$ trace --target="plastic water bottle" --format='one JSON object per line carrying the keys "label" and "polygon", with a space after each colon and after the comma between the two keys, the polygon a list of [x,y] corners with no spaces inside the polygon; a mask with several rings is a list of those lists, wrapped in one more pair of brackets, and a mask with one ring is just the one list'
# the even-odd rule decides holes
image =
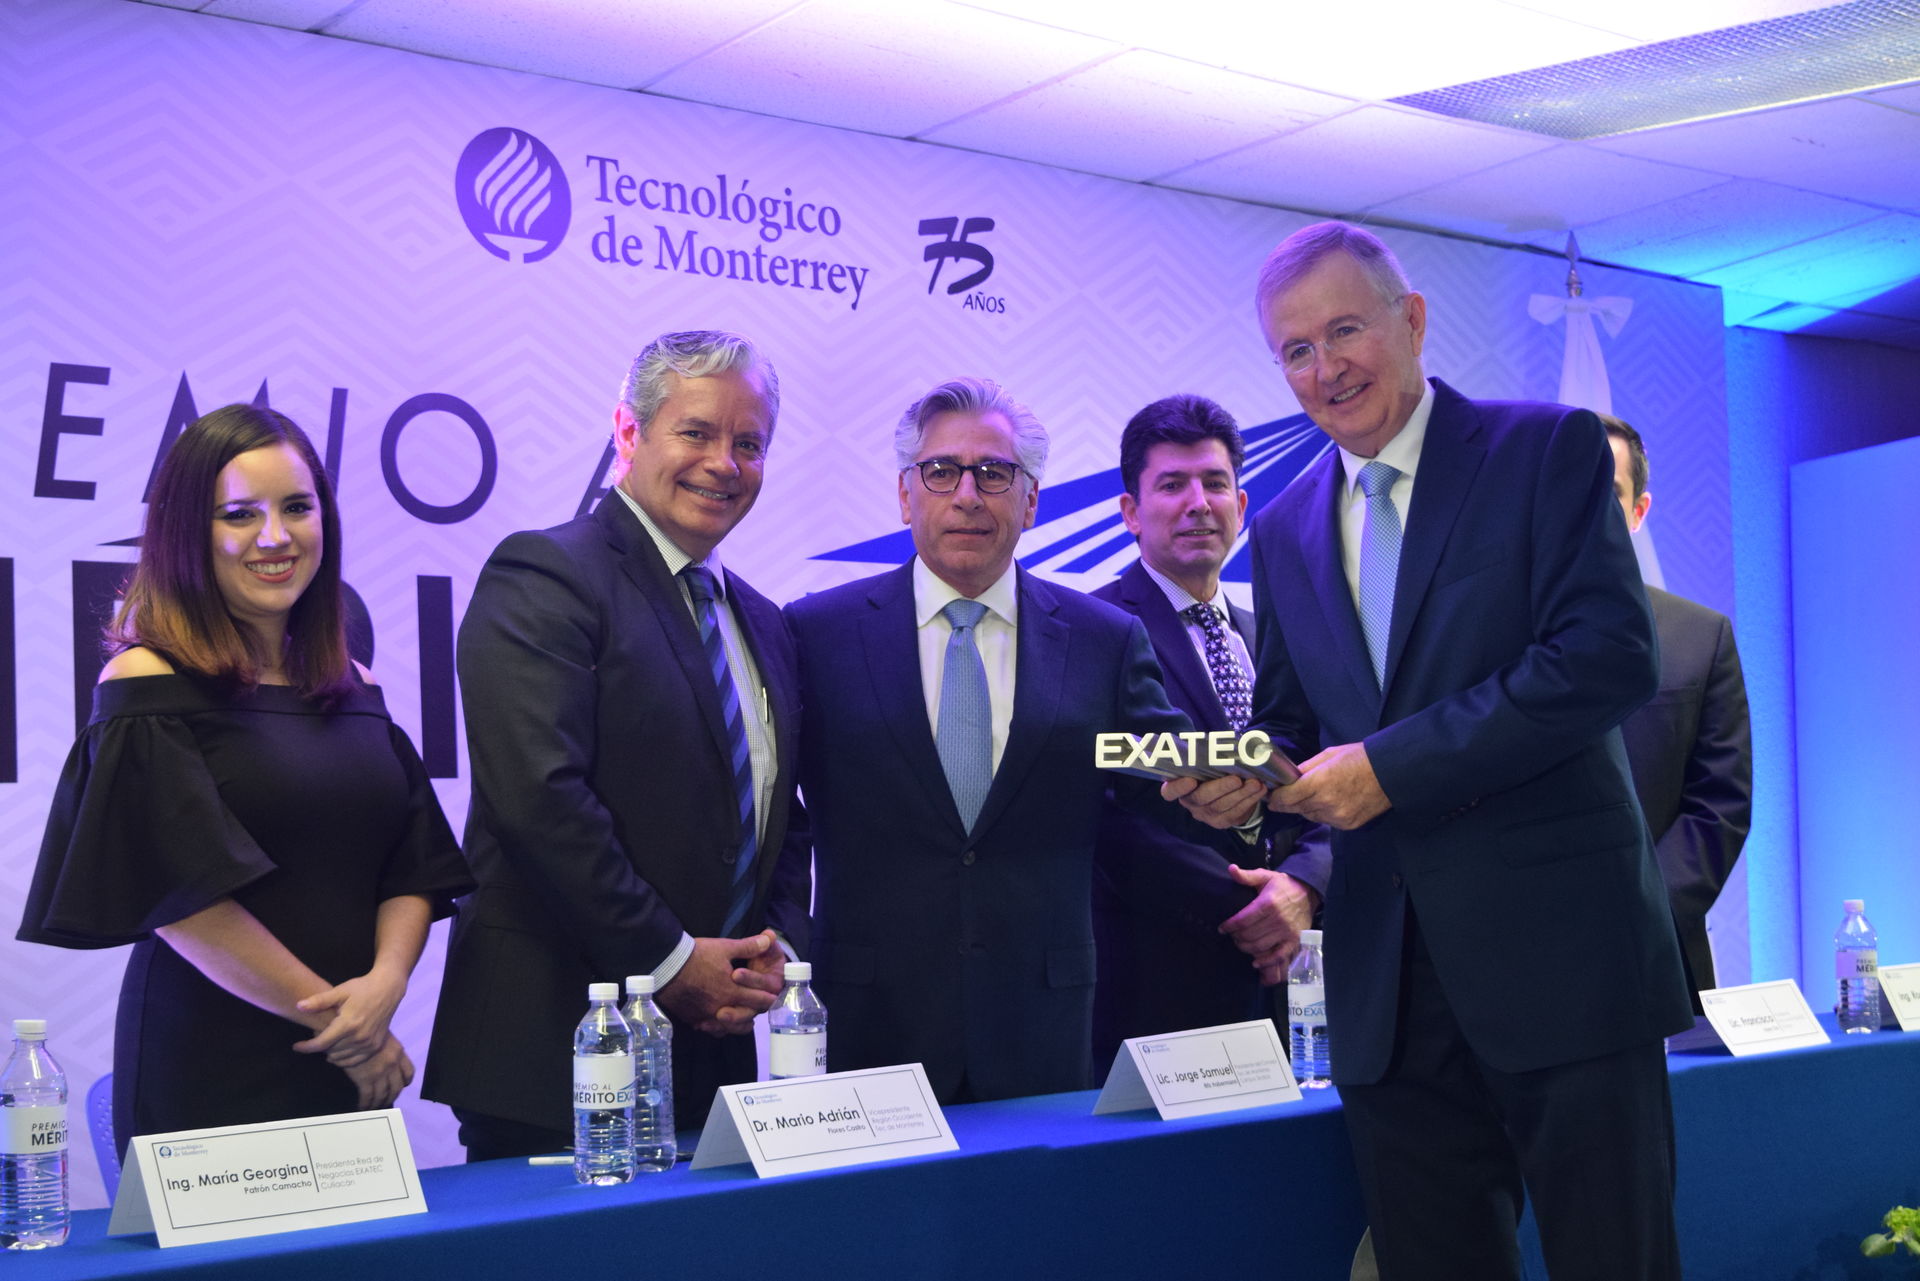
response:
{"label": "plastic water bottle", "polygon": [[1320,1089],[1330,1086],[1330,1054],[1326,1015],[1325,978],[1321,931],[1310,929],[1300,931],[1300,946],[1288,970],[1288,999],[1291,1063],[1295,1078],[1301,1089]]}
{"label": "plastic water bottle", "polygon": [[788,962],[783,969],[784,986],[778,1003],[768,1014],[769,1036],[769,1075],[775,1080],[826,1073],[827,1059],[827,1009],[811,989],[812,968],[809,962]]}
{"label": "plastic water bottle", "polygon": [[620,992],[618,983],[594,983],[589,986],[590,1007],[575,1033],[573,1077],[574,1139],[574,1169],[578,1183],[609,1185],[628,1182],[634,1175],[633,1116],[635,1096],[635,1070],[632,1033],[617,1004]]}
{"label": "plastic water bottle", "polygon": [[1877,934],[1864,915],[1864,900],[1850,899],[1843,902],[1845,917],[1835,937],[1837,990],[1836,1013],[1838,1025],[1843,1032],[1866,1034],[1878,1030],[1881,1019],[1881,1001],[1877,970]]}
{"label": "plastic water bottle", "polygon": [[67,1085],[65,1077],[45,1046],[46,1026],[42,1019],[15,1019],[12,1026],[15,1038],[12,1052],[0,1074],[0,1246],[13,1250],[36,1250],[65,1243],[69,1232]]}
{"label": "plastic water bottle", "polygon": [[672,1025],[653,1000],[654,982],[652,975],[639,975],[626,978],[628,1001],[623,1014],[632,1032],[635,1067],[634,1146],[637,1171],[645,1174],[671,1170],[677,1158],[671,1049]]}

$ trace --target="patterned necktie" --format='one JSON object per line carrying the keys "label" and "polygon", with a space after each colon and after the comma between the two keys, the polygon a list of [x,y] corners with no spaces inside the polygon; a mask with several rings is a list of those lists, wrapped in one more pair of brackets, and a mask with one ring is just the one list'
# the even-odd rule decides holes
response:
{"label": "patterned necktie", "polygon": [[1195,603],[1182,611],[1183,618],[1201,628],[1204,636],[1205,654],[1214,688],[1230,726],[1236,733],[1245,729],[1250,718],[1251,704],[1251,687],[1245,671],[1229,642],[1225,625],[1218,610],[1210,604]]}
{"label": "patterned necktie", "polygon": [[1359,564],[1359,613],[1377,683],[1384,687],[1384,669],[1390,633],[1396,578],[1402,539],[1401,520],[1389,496],[1393,484],[1402,474],[1398,469],[1375,460],[1367,463],[1360,469],[1359,482],[1367,501]]}
{"label": "patterned necktie", "polygon": [[745,918],[753,896],[755,880],[751,873],[758,852],[754,781],[742,707],[716,617],[716,587],[712,573],[702,565],[690,565],[681,571],[693,602],[704,650],[724,715],[731,758],[736,804],[743,837],[732,869],[732,892],[721,935],[731,938]]}
{"label": "patterned necktie", "polygon": [[988,608],[977,600],[956,599],[941,610],[953,629],[945,651],[936,740],[938,753],[964,827],[971,831],[986,798],[992,775],[991,708],[985,668],[975,642],[975,629]]}

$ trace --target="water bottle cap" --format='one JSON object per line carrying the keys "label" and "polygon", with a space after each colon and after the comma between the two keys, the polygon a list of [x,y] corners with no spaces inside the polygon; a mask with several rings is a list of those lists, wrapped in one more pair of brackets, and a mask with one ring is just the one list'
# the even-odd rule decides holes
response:
{"label": "water bottle cap", "polygon": [[46,1022],[42,1019],[21,1018],[13,1020],[12,1027],[16,1038],[26,1040],[44,1040],[46,1036]]}
{"label": "water bottle cap", "polygon": [[1319,947],[1322,943],[1322,931],[1317,929],[1306,929],[1299,932],[1301,945]]}
{"label": "water bottle cap", "polygon": [[645,994],[651,995],[655,990],[655,980],[651,974],[628,976],[626,980],[626,990],[629,997]]}
{"label": "water bottle cap", "polygon": [[788,982],[801,981],[811,981],[812,975],[812,968],[810,963],[804,962],[787,962],[783,969],[784,980]]}
{"label": "water bottle cap", "polygon": [[1850,913],[1864,913],[1864,899],[1848,899],[1843,901],[1843,911]]}
{"label": "water bottle cap", "polygon": [[620,994],[619,984],[602,982],[589,984],[588,993],[590,1001],[617,1001]]}

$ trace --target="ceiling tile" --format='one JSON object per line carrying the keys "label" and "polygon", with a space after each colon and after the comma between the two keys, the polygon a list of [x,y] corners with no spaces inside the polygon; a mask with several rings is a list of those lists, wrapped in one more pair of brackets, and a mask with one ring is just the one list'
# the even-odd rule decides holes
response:
{"label": "ceiling tile", "polygon": [[708,54],[648,85],[653,92],[795,119],[898,136],[912,136],[1120,50],[1111,42],[1043,27],[980,10],[949,4],[903,4],[890,0],[816,0],[719,51]]}
{"label": "ceiling tile", "polygon": [[1557,146],[1375,207],[1372,212],[1403,222],[1414,222],[1496,239],[1535,239],[1535,233],[1550,232],[1563,244],[1565,231],[1723,183],[1719,175],[1599,152],[1583,143]]}
{"label": "ceiling tile", "polygon": [[1893,288],[1920,276],[1920,219],[1902,214],[1885,214],[1868,222],[1717,269],[1696,273],[1697,280],[1741,291],[1808,303],[1825,303]]}
{"label": "ceiling tile", "polygon": [[1610,151],[1716,171],[1903,209],[1920,209],[1920,115],[1849,96],[1756,113],[1653,130],[1596,141],[1594,145]]}
{"label": "ceiling tile", "polygon": [[[638,87],[752,29],[792,7],[794,0],[732,0],[722,7],[709,0],[647,0],[646,7],[582,3],[578,0],[370,0],[326,28],[327,34],[517,70],[624,88]],[[346,6],[331,0],[335,12]]]}
{"label": "ceiling tile", "polygon": [[1687,278],[1755,255],[1881,217],[1879,210],[1821,195],[1751,180],[1736,180],[1578,228],[1583,254],[1596,260]]}
{"label": "ceiling tile", "polygon": [[1518,8],[1492,0],[1344,0],[1337,4],[1245,3],[1241,0],[1185,0],[1175,3],[1116,0],[966,0],[979,7],[1308,88],[1350,97],[1377,99],[1614,51],[1634,43],[1591,24]]}
{"label": "ceiling tile", "polygon": [[202,12],[264,24],[309,31],[344,8],[347,0],[212,0],[201,8]]}
{"label": "ceiling tile", "polygon": [[1353,107],[1353,102],[1146,51],[1134,50],[922,135],[934,141],[1116,177],[1143,180],[1309,124]]}
{"label": "ceiling tile", "polygon": [[1320,124],[1174,173],[1162,180],[1168,185],[1324,213],[1355,212],[1393,200],[1468,172],[1479,170],[1554,146],[1551,140],[1433,117],[1396,108],[1366,106]]}
{"label": "ceiling tile", "polygon": [[1862,95],[1869,100],[1888,106],[1912,112],[1920,113],[1920,84],[1911,84],[1905,86],[1877,91]]}

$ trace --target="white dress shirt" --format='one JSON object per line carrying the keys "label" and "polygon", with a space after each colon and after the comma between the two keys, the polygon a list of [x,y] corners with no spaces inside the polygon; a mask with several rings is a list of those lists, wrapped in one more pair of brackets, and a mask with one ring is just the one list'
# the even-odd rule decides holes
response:
{"label": "white dress shirt", "polygon": [[[1010,565],[1005,573],[975,599],[988,607],[973,634],[985,670],[991,708],[992,766],[996,773],[1003,755],[1010,726],[1016,675],[1018,606],[1017,591],[1017,567]],[[916,556],[913,572],[918,653],[929,726],[937,738],[938,720],[946,649],[953,629],[941,611],[952,601],[964,596],[942,580]]]}
{"label": "white dress shirt", "polygon": [[1395,468],[1401,473],[1388,493],[1399,517],[1404,538],[1416,471],[1435,396],[1431,382],[1425,384],[1424,393],[1402,430],[1380,450],[1375,459],[1362,458],[1343,448],[1339,451],[1346,478],[1346,488],[1342,495],[1340,516],[1343,570],[1357,610],[1359,603],[1359,562],[1365,521],[1366,499],[1357,477],[1366,463],[1377,460]]}
{"label": "white dress shirt", "polygon": [[1164,593],[1186,631],[1210,678],[1212,674],[1211,663],[1207,656],[1206,633],[1203,626],[1185,616],[1185,611],[1197,604],[1210,606],[1222,621],[1227,644],[1239,662],[1251,688],[1254,669],[1247,641],[1235,628],[1232,615],[1218,587],[1210,601],[1201,602],[1178,582],[1162,574],[1142,558],[1141,566]]}
{"label": "white dress shirt", "polygon": [[[727,655],[729,671],[740,699],[754,785],[756,840],[763,844],[777,769],[769,696],[728,595],[725,572],[715,549],[701,562],[714,578],[716,597],[715,621]],[[614,490],[653,540],[675,582],[697,631],[700,623],[685,580],[679,574],[696,561],[670,539],[626,491],[616,486]],[[657,990],[675,978],[693,951],[693,938],[686,933],[653,973]]]}

